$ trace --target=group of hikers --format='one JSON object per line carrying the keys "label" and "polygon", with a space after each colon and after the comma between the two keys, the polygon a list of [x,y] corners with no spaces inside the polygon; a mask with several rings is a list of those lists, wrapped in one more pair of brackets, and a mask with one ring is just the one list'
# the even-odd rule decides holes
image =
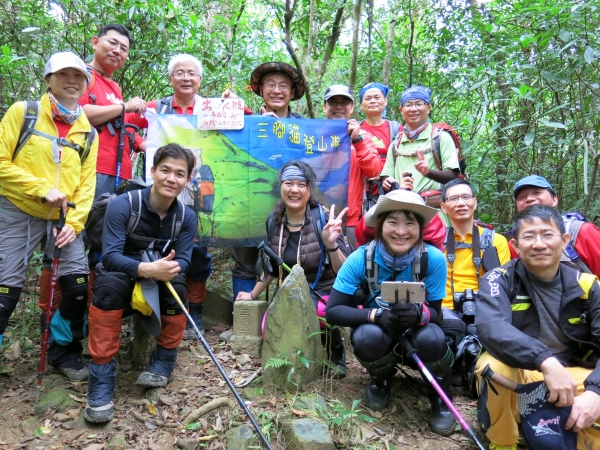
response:
{"label": "group of hikers", "polygon": [[[351,119],[356,101],[348,85],[329,85],[322,100],[326,119],[346,121],[351,144],[347,207],[325,209],[315,197],[317,177],[308,163],[290,160],[278,172],[279,201],[265,221],[269,246],[286,264],[264,264],[265,254],[256,248],[233,248],[233,300],[256,300],[273,280],[286,278],[285,266],[302,265],[317,314],[327,320],[322,339],[331,362],[327,374],[338,379],[347,375],[345,347],[340,327],[350,327],[352,352],[371,377],[364,396],[367,407],[380,411],[389,404],[396,365],[408,361],[399,342],[408,341],[448,396],[464,371],[471,385],[479,387],[486,366],[518,383],[544,379],[550,392],[549,402],[572,409],[563,428],[578,432],[578,449],[600,449],[600,432],[593,426],[600,417],[600,324],[600,231],[578,214],[559,215],[558,198],[549,181],[538,175],[526,175],[513,186],[516,209],[511,241],[475,219],[477,204],[476,188],[463,178],[464,168],[455,132],[449,125],[430,123],[431,91],[423,86],[409,87],[399,98],[403,124],[386,119],[389,87],[372,82],[361,89],[358,102],[366,120]],[[45,250],[38,305],[44,310],[53,305],[47,361],[72,381],[89,381],[85,418],[91,422],[108,422],[113,418],[121,319],[143,308],[134,300],[153,291],[159,306],[143,321],[157,338],[149,366],[136,380],[141,386],[166,386],[173,376],[179,343],[191,333],[175,294],[182,299],[196,325],[201,329],[206,282],[212,270],[210,254],[196,242],[198,217],[192,206],[177,199],[191,179],[196,160],[191,151],[175,143],[158,148],[151,163],[152,185],[139,187],[132,179],[131,152],[145,152],[146,142],[135,130],[149,126],[143,114],[150,107],[162,114],[197,114],[202,66],[193,55],[176,55],[167,66],[174,95],[148,102],[136,97],[125,102],[113,76],[126,62],[134,40],[123,25],[108,24],[92,40],[94,56],[88,65],[72,52],[57,52],[47,60],[43,75],[47,90],[40,100],[12,104],[0,126],[0,343],[25,281],[29,261],[40,242]],[[304,79],[292,65],[270,61],[255,68],[249,80],[253,91],[265,101],[258,113],[279,118],[301,117],[289,105],[304,96]],[[498,394],[486,396],[480,419],[493,449],[516,449],[519,437],[516,393],[497,386]],[[436,390],[427,382],[430,405],[429,426],[437,434],[453,433],[457,419]],[[86,222],[91,208],[106,198],[100,249],[86,248]],[[83,365],[81,340],[87,335],[92,363]],[[62,249],[58,266],[51,262],[54,249]],[[228,88],[221,97],[236,98]]]}

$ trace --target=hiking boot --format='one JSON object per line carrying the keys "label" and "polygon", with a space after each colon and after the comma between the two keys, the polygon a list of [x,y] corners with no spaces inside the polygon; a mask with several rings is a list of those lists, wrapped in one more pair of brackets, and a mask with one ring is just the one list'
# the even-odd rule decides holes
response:
{"label": "hiking boot", "polygon": [[[429,383],[428,388],[428,396],[431,406],[429,418],[429,426],[434,433],[444,436],[450,434],[454,431],[456,424],[456,419],[448,407],[441,398],[435,389]],[[436,378],[436,380],[451,400],[450,389],[451,373],[442,378]]]}
{"label": "hiking boot", "polygon": [[112,401],[106,404],[101,406],[95,407],[90,406],[89,402],[87,402],[84,411],[84,417],[88,422],[97,423],[104,423],[108,422],[112,420],[114,416],[114,405]]}
{"label": "hiking boot", "polygon": [[387,407],[391,399],[391,393],[390,395],[392,377],[375,376],[371,376],[371,381],[365,391],[365,404],[370,408],[376,411],[380,411]]}
{"label": "hiking boot", "polygon": [[143,371],[138,377],[136,381],[137,385],[148,387],[165,387],[171,381],[172,377],[161,375],[156,374],[148,371]]}
{"label": "hiking boot", "polygon": [[72,368],[66,367],[57,367],[56,370],[66,376],[69,381],[74,382],[79,382],[86,381],[88,378],[89,372],[87,367],[77,370]]}
{"label": "hiking boot", "polygon": [[139,385],[149,387],[164,387],[171,381],[177,356],[177,349],[167,349],[161,346],[157,345],[151,356],[150,365],[147,370],[140,374],[136,382]]}
{"label": "hiking boot", "polygon": [[[193,328],[184,329],[183,340],[198,340],[198,338]],[[203,337],[205,334],[204,329],[199,329],[200,333]]]}
{"label": "hiking boot", "polygon": [[334,367],[328,366],[327,375],[329,378],[342,379],[346,377],[346,355],[344,343],[344,339],[341,335],[341,329],[338,327],[332,327],[330,334],[330,339],[328,353],[330,361],[336,366]]}
{"label": "hiking boot", "polygon": [[89,366],[88,389],[88,394],[86,406],[84,412],[84,417],[88,422],[99,423],[109,422],[114,417],[114,406],[112,400],[116,386],[117,364],[114,360],[105,364],[96,364],[92,362]]}
{"label": "hiking boot", "polygon": [[[189,303],[189,313],[196,326],[203,336],[204,334],[204,327],[202,318],[203,310],[203,304],[199,304]],[[184,333],[183,340],[196,340],[197,338],[196,334],[189,320],[188,319]]]}
{"label": "hiking boot", "polygon": [[489,449],[492,450],[517,450],[517,444],[507,445],[500,445],[492,443],[491,442]]}

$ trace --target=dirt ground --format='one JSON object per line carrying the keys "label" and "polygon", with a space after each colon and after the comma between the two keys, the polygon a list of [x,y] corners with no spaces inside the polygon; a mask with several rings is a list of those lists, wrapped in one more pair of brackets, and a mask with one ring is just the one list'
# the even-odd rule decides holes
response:
{"label": "dirt ground", "polygon": [[[177,448],[177,440],[188,438],[204,439],[200,448],[226,449],[225,433],[231,428],[249,422],[210,359],[199,342],[185,341],[180,349],[174,380],[163,390],[156,392],[149,403],[146,390],[133,384],[140,371],[129,370],[127,351],[132,336],[123,333],[120,367],[115,403],[115,418],[110,426],[82,428],[82,409],[87,391],[87,383],[72,383],[47,369],[44,384],[63,386],[77,392],[72,397],[80,406],[60,415],[53,410],[28,422],[29,429],[22,422],[35,416],[33,409],[36,393],[36,379],[39,347],[25,345],[16,359],[13,347],[4,347],[0,362],[0,402],[0,449],[75,449],[104,450],[115,434],[124,435],[127,446],[118,448],[164,450]],[[239,389],[252,413],[275,449],[286,449],[281,430],[281,421],[292,416],[303,417],[306,413],[290,407],[298,396],[313,392],[320,393],[328,404],[328,413],[319,418],[328,425],[339,449],[415,449],[444,450],[477,448],[458,430],[446,438],[433,434],[427,427],[428,404],[424,382],[416,371],[405,368],[397,374],[393,387],[394,397],[389,407],[382,413],[367,410],[359,403],[354,418],[348,416],[353,400],[360,399],[369,379],[365,370],[349,354],[347,378],[339,381],[321,379],[311,384],[300,394],[258,385]],[[223,329],[218,326],[206,332],[206,338],[227,373],[235,382],[253,373],[260,367],[260,363],[245,355],[235,355],[228,345],[218,343],[218,335]],[[188,411],[199,408],[211,400],[224,397],[229,398],[236,406],[213,410],[187,429],[181,421]],[[455,394],[455,405],[475,430],[475,402],[459,389]]]}

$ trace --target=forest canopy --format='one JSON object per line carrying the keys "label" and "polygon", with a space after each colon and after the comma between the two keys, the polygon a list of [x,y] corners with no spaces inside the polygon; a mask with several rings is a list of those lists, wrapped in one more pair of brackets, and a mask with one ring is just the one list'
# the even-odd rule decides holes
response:
{"label": "forest canopy", "polygon": [[[71,49],[89,62],[92,56],[91,40],[100,26],[115,21],[131,29],[134,41],[128,62],[114,77],[122,86],[125,99],[138,96],[148,101],[170,93],[166,64],[173,55],[185,52],[199,57],[205,69],[199,94],[215,98],[227,87],[234,89],[254,111],[262,102],[248,87],[251,69],[266,61],[285,61],[299,68],[308,82],[307,94],[293,108],[307,117],[322,117],[323,93],[330,83],[350,84],[357,98],[360,87],[371,81],[383,82],[393,88],[389,95],[388,118],[399,120],[399,95],[406,87],[420,83],[433,89],[432,121],[445,121],[459,130],[469,178],[478,189],[479,218],[505,229],[514,213],[512,186],[521,177],[535,172],[548,178],[560,198],[560,210],[578,210],[597,223],[600,219],[599,181],[600,83],[600,6],[597,2],[556,0],[552,2],[536,0],[511,1],[315,0],[173,0],[5,0],[0,7],[0,114],[15,101],[38,98],[43,90],[43,66],[52,52]],[[362,119],[357,103],[354,115]]]}

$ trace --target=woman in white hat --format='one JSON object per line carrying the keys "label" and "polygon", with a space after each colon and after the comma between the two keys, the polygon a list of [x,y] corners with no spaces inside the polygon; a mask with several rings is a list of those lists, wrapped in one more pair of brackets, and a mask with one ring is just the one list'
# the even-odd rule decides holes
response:
{"label": "woman in white hat", "polygon": [[[420,358],[436,377],[440,385],[449,393],[451,371],[454,357],[444,339],[444,333],[440,327],[441,319],[441,302],[445,295],[445,286],[447,274],[445,257],[440,250],[422,241],[422,229],[437,213],[436,209],[426,206],[418,193],[405,190],[397,190],[379,197],[377,204],[368,211],[365,219],[366,225],[375,228],[375,240],[352,253],[339,271],[327,304],[326,318],[329,324],[351,327],[355,355],[372,377],[365,393],[366,405],[375,410],[383,410],[390,401],[390,389],[396,366],[401,360],[401,347],[397,344],[400,336],[405,335],[417,351]],[[380,300],[381,283],[387,281],[424,282],[425,303],[402,302],[390,303]],[[455,418],[432,387],[428,383],[428,395],[431,405],[429,424],[432,430],[439,434],[448,434],[452,432],[456,423]]]}
{"label": "woman in white hat", "polygon": [[[54,340],[48,349],[48,362],[72,380],[83,381],[88,377],[81,358],[84,318],[87,306],[87,288],[88,266],[81,235],[93,200],[98,143],[97,134],[90,124],[78,103],[79,98],[84,94],[90,77],[82,60],[72,52],[60,52],[52,55],[45,65],[44,80],[47,90],[38,102],[18,102],[11,106],[0,123],[0,344],[10,316],[16,305],[26,277],[28,264],[37,245],[46,238],[46,254],[52,255],[54,245],[62,249],[57,276],[63,297],[51,323]],[[57,236],[53,227],[57,224],[60,208],[66,215],[65,225]],[[40,297],[40,305],[44,310],[48,299]],[[75,202],[76,208],[67,210],[67,202]]]}

